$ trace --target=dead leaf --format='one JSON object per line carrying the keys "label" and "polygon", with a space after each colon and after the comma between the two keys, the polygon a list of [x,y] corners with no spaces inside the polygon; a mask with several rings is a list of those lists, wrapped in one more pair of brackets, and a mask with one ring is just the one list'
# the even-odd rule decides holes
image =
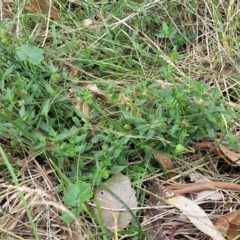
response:
{"label": "dead leaf", "polygon": [[221,144],[210,142],[203,142],[195,144],[194,148],[197,149],[213,149],[215,154],[223,158],[229,165],[234,166],[239,166],[240,164],[240,153],[237,153],[233,151]]}
{"label": "dead leaf", "polygon": [[[175,168],[175,164],[174,163],[169,156],[164,153],[163,153],[159,151],[153,151],[153,155],[156,160],[158,161],[165,171],[167,171],[171,170]],[[172,172],[167,174],[170,176],[168,177],[174,177],[176,174]]]}
{"label": "dead leaf", "polygon": [[[128,226],[128,225],[132,220],[132,216],[121,202],[107,191],[99,187],[95,196],[95,200],[96,206],[100,206],[94,209],[95,214],[99,217],[101,216],[103,220],[105,226],[111,231],[121,230]],[[105,186],[110,190],[130,208],[136,208],[138,204],[135,194],[136,194],[135,190],[131,187],[131,183],[128,177],[121,173],[117,173],[119,174],[114,175],[109,179],[105,182]],[[132,210],[133,214],[137,210]]]}
{"label": "dead leaf", "polygon": [[49,9],[51,6],[50,17],[55,20],[56,20],[60,18],[60,14],[56,9],[55,7],[49,5],[46,0],[30,0],[24,7],[26,10],[34,13],[43,14],[45,15],[49,13]]}
{"label": "dead leaf", "polygon": [[89,116],[90,111],[91,113],[91,109],[90,105],[85,102],[84,102],[82,106],[82,111],[85,117],[84,118],[84,119]]}
{"label": "dead leaf", "polygon": [[240,165],[240,154],[232,151],[226,147],[222,145],[219,145],[219,147],[222,153],[225,157],[228,157],[226,158],[232,162],[229,164],[233,165],[235,164]]}
{"label": "dead leaf", "polygon": [[88,118],[90,111],[91,113],[91,109],[90,105],[85,102],[84,101],[82,98],[78,97],[76,99],[76,103],[75,108],[80,111],[84,114],[84,117],[82,119],[85,123],[86,121],[87,116]]}
{"label": "dead leaf", "polygon": [[82,22],[84,26],[89,26],[94,22],[90,19],[84,19]]}
{"label": "dead leaf", "polygon": [[223,200],[224,198],[223,194],[220,192],[219,191],[205,190],[206,191],[202,191],[196,194],[196,196],[194,198],[195,201],[199,201],[208,200],[216,201]]}
{"label": "dead leaf", "polygon": [[[159,217],[165,210],[163,209],[158,209],[154,208],[152,209],[148,209],[144,210],[144,215],[142,224],[143,228],[144,231],[148,231],[148,236],[147,234],[148,239],[155,240],[165,240],[166,238],[165,234],[163,232],[163,218]],[[159,206],[164,206],[167,204],[166,203],[164,199],[165,196],[160,183],[156,181],[155,181],[151,184],[153,185],[148,186],[147,191],[151,193],[151,194],[147,202],[148,206],[158,207]]]}
{"label": "dead leaf", "polygon": [[[195,194],[193,192],[193,198],[195,201],[212,200],[214,201],[221,200],[224,198],[222,193],[218,191],[214,190],[205,190]],[[195,174],[191,174],[189,175],[191,182],[200,183],[211,182],[208,179],[204,178],[200,175]]]}
{"label": "dead leaf", "polygon": [[226,214],[220,218],[219,218],[215,224],[215,225],[222,233],[228,237],[228,239],[237,239],[236,236],[240,235],[240,214],[239,210],[236,210],[232,212],[227,214]]}
{"label": "dead leaf", "polygon": [[76,103],[75,107],[77,110],[82,111],[83,104],[84,102],[82,98],[78,97],[76,99]]}
{"label": "dead leaf", "polygon": [[68,73],[68,74],[69,77],[73,77],[77,75],[78,73],[78,69],[76,68],[72,68]]}
{"label": "dead leaf", "polygon": [[214,147],[214,143],[213,142],[205,141],[206,142],[201,142],[197,143],[194,145],[194,149],[198,150],[201,149],[212,149]]}
{"label": "dead leaf", "polygon": [[208,215],[204,212],[202,208],[199,207],[196,203],[185,197],[178,195],[167,199],[167,203],[177,208],[189,219],[191,223],[195,226],[201,231],[212,238],[214,240],[225,240],[225,239],[215,227],[211,221],[208,217]]}
{"label": "dead leaf", "polygon": [[94,84],[89,86],[88,87],[88,88],[95,98],[99,99],[103,101],[107,101],[109,100],[109,96],[99,89],[96,84]]}

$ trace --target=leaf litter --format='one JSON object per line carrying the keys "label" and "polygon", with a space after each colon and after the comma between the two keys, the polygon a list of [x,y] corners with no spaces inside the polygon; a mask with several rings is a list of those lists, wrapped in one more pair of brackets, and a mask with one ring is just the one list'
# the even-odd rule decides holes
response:
{"label": "leaf litter", "polygon": [[[150,183],[146,190],[152,193],[147,202],[147,206],[152,209],[148,210],[144,210],[144,216],[142,226],[148,234],[148,239],[206,239],[232,239],[237,239],[236,237],[239,233],[239,210],[231,212],[232,208],[238,208],[239,196],[236,191],[240,191],[240,185],[229,179],[225,182],[218,178],[218,180],[212,179],[206,174],[202,167],[210,169],[220,176],[223,168],[222,158],[225,162],[225,166],[233,171],[239,171],[238,164],[238,160],[239,154],[222,145],[218,148],[214,142],[202,142],[194,145],[195,153],[187,153],[182,156],[190,161],[193,156],[197,159],[193,161],[198,161],[204,158],[201,151],[206,149],[211,151],[213,149],[212,153],[209,156],[210,161],[206,160],[204,164],[199,166],[197,165],[193,168],[185,172],[181,170],[182,173],[175,177],[175,182],[161,180],[156,178],[156,182]],[[181,166],[163,153],[160,152],[159,156],[155,154],[155,158],[167,173],[173,170],[177,172]],[[181,213],[169,209],[170,205],[181,212]],[[186,220],[181,219],[183,216],[187,217],[190,224],[186,224]],[[230,190],[236,193],[230,197]],[[165,195],[172,192],[174,196]],[[228,171],[228,177],[233,176]],[[219,158],[213,158],[216,154]],[[171,225],[168,223],[171,218]]]}
{"label": "leaf litter", "polygon": [[[108,191],[102,188],[98,189],[95,195],[95,199],[94,200],[97,207],[93,210],[100,220],[102,217],[105,227],[111,231],[121,230],[128,226],[128,225],[132,220],[132,216],[129,210],[130,208],[135,215],[138,203],[135,190],[131,187],[131,183],[128,177],[122,174],[123,173],[119,173],[114,175],[105,182],[105,187],[117,196],[114,196]],[[126,208],[125,204],[127,205],[128,209]]]}

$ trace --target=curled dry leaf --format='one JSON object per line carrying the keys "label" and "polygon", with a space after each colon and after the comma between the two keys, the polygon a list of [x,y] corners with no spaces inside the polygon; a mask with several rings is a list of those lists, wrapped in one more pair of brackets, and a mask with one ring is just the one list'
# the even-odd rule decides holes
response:
{"label": "curled dry leaf", "polygon": [[77,110],[82,111],[83,104],[84,102],[82,98],[78,97],[76,99],[76,103],[75,107]]}
{"label": "curled dry leaf", "polygon": [[[240,154],[232,151],[226,147],[222,145],[219,145],[219,147],[223,155],[229,160],[230,160],[230,166],[231,165],[240,165]],[[229,161],[227,161],[228,162],[229,164]]]}
{"label": "curled dry leaf", "polygon": [[[153,155],[156,160],[158,161],[165,171],[171,170],[175,168],[175,165],[171,158],[167,155],[159,151],[153,151]],[[173,177],[177,174],[173,173],[168,173],[169,177]]]}
{"label": "curled dry leaf", "polygon": [[232,212],[224,215],[220,218],[219,218],[215,224],[215,225],[219,230],[220,231],[230,239],[238,239],[237,236],[240,235],[240,211],[238,210],[236,210]]}
{"label": "curled dry leaf", "polygon": [[202,208],[199,207],[196,203],[185,197],[178,195],[180,196],[176,196],[167,199],[167,203],[177,208],[189,219],[191,223],[195,226],[201,231],[212,238],[214,240],[225,240],[225,239],[221,234],[215,227]]}
{"label": "curled dry leaf", "polygon": [[240,153],[237,153],[233,151],[221,144],[218,145],[217,143],[209,142],[203,142],[195,144],[194,148],[197,149],[213,149],[215,154],[223,158],[226,162],[232,166],[239,166],[240,164]]}
{"label": "curled dry leaf", "polygon": [[86,122],[86,119],[85,118],[88,117],[90,112],[91,112],[91,108],[90,105],[83,101],[83,99],[79,97],[76,98],[76,103],[75,108],[80,111],[84,114],[84,118],[82,118],[83,121]]}
{"label": "curled dry leaf", "polygon": [[47,4],[47,0],[31,0],[26,4],[25,4],[24,8],[28,11],[35,13],[42,14],[48,14],[49,10],[50,7],[50,17],[55,20],[56,20],[60,18],[60,14],[52,5],[50,6],[48,2]]}
{"label": "curled dry leaf", "polygon": [[107,101],[109,100],[109,96],[99,89],[96,84],[94,84],[89,86],[88,87],[88,88],[95,98],[99,99],[103,101]]}
{"label": "curled dry leaf", "polygon": [[[132,216],[122,203],[110,193],[106,190],[99,188],[96,193],[95,198],[95,202],[97,207],[94,210],[96,216],[102,218],[105,226],[111,231],[119,230],[123,229],[128,226],[128,225],[132,220]],[[121,173],[117,173],[119,174],[114,175],[109,179],[105,182],[105,186],[111,191],[120,199],[130,208],[136,208],[138,204],[135,194],[136,194],[135,190],[131,186],[129,178]],[[137,210],[132,210],[133,214]]]}

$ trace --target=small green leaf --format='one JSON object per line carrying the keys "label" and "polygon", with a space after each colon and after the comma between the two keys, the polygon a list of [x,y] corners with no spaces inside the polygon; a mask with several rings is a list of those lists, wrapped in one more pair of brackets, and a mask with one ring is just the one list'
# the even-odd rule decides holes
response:
{"label": "small green leaf", "polygon": [[[76,216],[80,213],[82,209],[81,207],[76,207],[78,208],[75,208],[71,210],[70,209],[70,213],[66,211],[64,212],[62,212],[62,214],[61,219],[66,223],[70,223],[74,220],[74,216]],[[72,214],[72,215],[70,214],[71,212]]]}
{"label": "small green leaf", "polygon": [[164,21],[162,25],[162,28],[164,32],[167,32],[169,28],[166,22]]}
{"label": "small green leaf", "polygon": [[77,206],[81,206],[83,202],[84,202],[92,197],[93,195],[90,184],[89,184],[85,182],[79,181],[74,184],[71,184],[68,189],[64,191],[64,195],[63,199],[66,204],[66,205],[74,207]]}
{"label": "small green leaf", "polygon": [[42,115],[47,116],[50,109],[51,103],[49,98],[48,100],[44,101],[42,105]]}
{"label": "small green leaf", "polygon": [[111,174],[116,174],[120,172],[126,168],[126,166],[119,166],[115,165],[114,167],[113,165],[109,171]]}
{"label": "small green leaf", "polygon": [[16,56],[18,57],[20,61],[29,60],[32,64],[37,65],[41,63],[43,60],[44,58],[43,54],[45,52],[41,49],[35,46],[26,44],[23,44],[16,52]]}
{"label": "small green leaf", "polygon": [[25,106],[22,106],[19,112],[19,116],[22,118],[24,118],[26,111],[25,110]]}

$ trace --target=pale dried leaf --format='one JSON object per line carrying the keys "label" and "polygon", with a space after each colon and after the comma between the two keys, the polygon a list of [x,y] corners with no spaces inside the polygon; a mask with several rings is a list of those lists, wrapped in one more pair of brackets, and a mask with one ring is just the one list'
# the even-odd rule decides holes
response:
{"label": "pale dried leaf", "polygon": [[76,99],[76,103],[75,108],[80,111],[82,111],[82,109],[84,102],[82,98],[78,97]]}
{"label": "pale dried leaf", "polygon": [[90,91],[94,96],[94,97],[104,101],[108,101],[109,100],[109,96],[99,89],[96,84],[92,84],[94,85],[90,85],[88,88]]}
{"label": "pale dried leaf", "polygon": [[84,19],[82,22],[84,26],[89,26],[94,22],[90,19]]}
{"label": "pale dried leaf", "polygon": [[[104,224],[108,229],[112,231],[115,229],[121,230],[128,226],[128,225],[132,220],[132,216],[121,202],[113,196],[107,191],[99,187],[95,196],[95,201],[97,206],[101,206],[97,209],[96,207],[94,210],[95,214],[99,217],[99,211],[102,216]],[[135,194],[136,194],[135,190],[131,186],[129,178],[120,173],[114,175],[105,182],[105,186],[110,190],[130,208],[136,208],[138,204]],[[133,210],[134,214],[137,210]],[[108,209],[102,209],[106,207]],[[122,209],[126,209],[123,212]]]}
{"label": "pale dried leaf", "polygon": [[91,110],[91,109],[90,105],[85,102],[84,102],[82,106],[82,111],[85,117],[88,117]]}
{"label": "pale dried leaf", "polygon": [[193,199],[196,201],[211,200],[216,201],[223,200],[224,198],[223,194],[222,193],[218,191],[206,190],[207,191],[202,191],[196,194],[195,198]]}
{"label": "pale dried leaf", "polygon": [[167,203],[168,203],[177,208],[190,220],[192,224],[198,228],[201,231],[207,235],[213,238],[213,240],[225,240],[225,239],[215,227],[202,208],[199,207],[196,203],[185,197],[178,195],[180,196],[176,196],[167,199]]}
{"label": "pale dried leaf", "polygon": [[[194,195],[194,199],[195,201],[212,200],[216,201],[218,200],[222,200],[224,198],[222,193],[218,191],[210,190],[204,190],[206,191],[202,191]],[[210,182],[209,180],[200,175],[196,174],[191,174],[189,175],[191,182],[199,183]]]}
{"label": "pale dried leaf", "polygon": [[190,174],[189,177],[190,177],[190,181],[193,182],[198,183],[202,183],[208,181],[208,179],[204,179],[201,175],[195,174]]}
{"label": "pale dried leaf", "polygon": [[88,117],[90,112],[91,112],[91,108],[90,105],[85,102],[84,101],[82,98],[78,97],[76,99],[76,103],[75,108],[80,111],[84,114],[84,118],[81,119],[85,122],[86,122],[86,118]]}
{"label": "pale dried leaf", "polygon": [[232,164],[235,164],[240,165],[240,153],[237,153],[232,151],[226,147],[222,145],[219,145],[219,147],[224,156],[232,162]]}
{"label": "pale dried leaf", "polygon": [[50,17],[55,20],[56,20],[60,18],[60,14],[51,4],[51,6],[45,1],[47,0],[31,0],[26,4],[25,4],[24,8],[28,11],[35,13],[42,14],[48,14],[49,10],[50,6],[51,8],[50,13]]}

